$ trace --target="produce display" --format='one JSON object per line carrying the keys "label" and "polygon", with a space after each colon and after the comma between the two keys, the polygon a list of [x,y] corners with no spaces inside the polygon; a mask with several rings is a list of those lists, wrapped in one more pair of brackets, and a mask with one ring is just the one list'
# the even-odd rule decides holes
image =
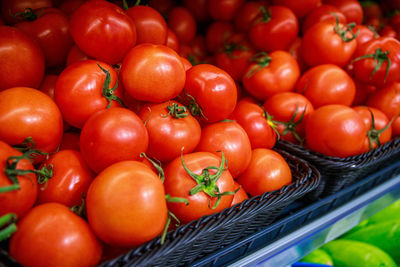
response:
{"label": "produce display", "polygon": [[[166,233],[201,218],[239,205],[245,199],[284,189],[296,182],[293,168],[275,146],[279,139],[327,156],[346,158],[364,154],[400,137],[400,18],[398,1],[316,0],[299,1],[295,0],[151,0],[147,1],[63,0],[2,0],[0,14],[0,245],[12,258],[25,266],[93,266],[111,259],[160,236],[163,244]],[[339,246],[360,247],[377,256],[375,264],[395,265],[399,260],[397,241],[378,243],[375,248],[369,244],[396,231],[399,222],[393,221],[382,227],[373,223],[324,248],[328,254]],[[341,253],[343,262],[354,252]],[[351,259],[362,265],[361,257]]]}

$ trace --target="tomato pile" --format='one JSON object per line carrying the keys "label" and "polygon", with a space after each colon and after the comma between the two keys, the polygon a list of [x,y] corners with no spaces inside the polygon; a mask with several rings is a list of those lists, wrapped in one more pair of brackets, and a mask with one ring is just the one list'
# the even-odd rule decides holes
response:
{"label": "tomato pile", "polygon": [[293,180],[288,163],[273,148],[279,138],[329,156],[344,157],[362,154],[400,135],[400,11],[400,1],[314,0],[219,0],[151,0],[139,6],[138,1],[73,0],[3,0],[1,4],[0,35],[0,240],[10,238],[7,244],[10,256],[26,266],[92,266],[142,244],[176,227],[232,206],[251,196],[279,189]]}

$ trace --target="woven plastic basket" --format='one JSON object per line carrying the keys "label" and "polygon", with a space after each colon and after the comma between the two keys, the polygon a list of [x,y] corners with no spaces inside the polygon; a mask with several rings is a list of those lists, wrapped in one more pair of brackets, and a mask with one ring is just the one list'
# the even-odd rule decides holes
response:
{"label": "woven plastic basket", "polygon": [[308,199],[313,200],[333,194],[362,178],[400,159],[400,138],[396,138],[368,152],[359,155],[343,158],[326,156],[317,152],[312,151],[304,147],[281,140],[277,142],[276,147],[295,155],[309,162],[317,168],[321,175],[321,182],[317,189],[306,195]]}

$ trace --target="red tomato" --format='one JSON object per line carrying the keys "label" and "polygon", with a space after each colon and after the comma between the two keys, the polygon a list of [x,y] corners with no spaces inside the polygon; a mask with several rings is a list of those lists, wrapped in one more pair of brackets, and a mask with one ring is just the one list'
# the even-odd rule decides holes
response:
{"label": "red tomato", "polygon": [[175,32],[177,36],[179,41],[185,43],[189,43],[195,37],[197,30],[197,25],[196,21],[194,17],[186,7],[177,6],[172,9],[168,15],[168,26],[171,30]]}
{"label": "red tomato", "polygon": [[234,18],[233,24],[234,24],[236,30],[240,32],[247,32],[253,20],[259,15],[260,9],[262,5],[266,10],[268,5],[268,1],[259,0],[257,1],[252,1],[248,2],[246,1],[240,8],[240,12],[237,12]]}
{"label": "red tomato", "polygon": [[73,13],[83,4],[88,0],[69,0],[67,1],[61,1],[63,2],[59,4],[58,7],[62,12],[70,18]]}
{"label": "red tomato", "polygon": [[96,113],[89,118],[82,128],[80,136],[80,150],[83,157],[91,169],[97,173],[114,163],[126,160],[138,160],[141,152],[146,152],[148,145],[148,134],[146,129],[139,117],[133,112],[124,108],[109,108],[111,109],[102,110]]}
{"label": "red tomato", "polygon": [[354,34],[350,32],[351,27],[340,24],[339,23],[333,24],[329,22],[320,22],[315,24],[304,33],[301,46],[301,53],[305,63],[309,66],[316,66],[322,64],[334,64],[343,67],[347,65],[351,59],[356,49],[357,45]]}
{"label": "red tomato", "polygon": [[340,104],[350,106],[353,102],[356,92],[356,88],[352,78],[341,68],[332,64],[322,64],[311,68],[302,75],[296,85],[296,92],[303,94],[308,98],[315,108],[330,104]]}
{"label": "red tomato", "polygon": [[296,15],[299,19],[303,18],[306,15],[313,9],[321,4],[322,0],[304,0],[300,1],[296,0],[274,0],[271,2],[275,5],[281,5],[289,7]]}
{"label": "red tomato", "polygon": [[231,21],[240,10],[242,6],[245,2],[245,0],[220,0],[218,1],[208,1],[208,11],[211,18],[215,20],[224,21]]}
{"label": "red tomato", "polygon": [[394,38],[388,37],[380,37],[364,43],[358,47],[354,55],[353,63],[354,67],[354,76],[361,81],[365,83],[381,87],[400,80],[400,42]]}
{"label": "red tomato", "polygon": [[112,165],[100,173],[90,185],[86,199],[87,215],[89,223],[96,235],[106,243],[110,245],[122,247],[128,247],[137,246],[156,237],[163,231],[167,218],[167,207],[164,189],[162,182],[156,174],[147,166],[143,163],[136,161],[124,161]]}
{"label": "red tomato", "polygon": [[39,190],[37,203],[42,203],[55,202],[63,204],[69,207],[81,204],[82,198],[86,193],[95,175],[89,168],[78,151],[74,150],[61,150],[51,155],[50,158],[43,162],[40,169],[44,167],[51,168],[53,174],[51,178],[41,185]]}
{"label": "red tomato", "polygon": [[312,113],[310,115],[306,123],[306,146],[310,149],[328,156],[339,157],[347,157],[356,155],[361,153],[363,148],[367,129],[362,118],[356,111],[349,107],[342,105],[326,105],[317,109]]}
{"label": "red tomato", "polygon": [[186,71],[192,67],[192,66],[191,62],[187,59],[183,57],[181,57],[182,64],[184,65],[185,71]]}
{"label": "red tomato", "polygon": [[136,31],[136,44],[146,43],[159,44],[166,45],[167,35],[167,24],[165,20],[159,12],[153,8],[148,6],[139,5],[130,7],[126,12],[133,20],[135,25]]}
{"label": "red tomato", "polygon": [[170,101],[159,104],[149,104],[142,107],[139,113],[139,117],[144,121],[149,137],[149,145],[146,154],[150,157],[154,158],[163,162],[171,161],[180,155],[182,147],[185,148],[184,153],[190,153],[195,149],[200,140],[201,130],[200,125],[198,122],[183,105],[175,101]]}
{"label": "red tomato", "polygon": [[[388,127],[389,121],[387,116],[380,110],[372,107],[364,106],[356,106],[352,108],[360,114],[363,120],[368,131],[365,137],[364,147],[363,148],[362,153],[368,152],[368,151],[373,149],[391,140],[392,132],[391,124]],[[371,123],[373,119],[374,123]],[[384,128],[388,126],[385,130]]]}
{"label": "red tomato", "polygon": [[149,6],[150,6],[154,8],[160,12],[160,13],[165,15],[166,14],[174,7],[174,1],[172,0],[148,0]]}
{"label": "red tomato", "polygon": [[357,44],[357,46],[361,46],[360,45],[373,39],[375,39],[379,37],[379,35],[375,30],[368,26],[364,25],[356,25],[353,30],[354,32],[358,32],[358,34],[356,38]]}
{"label": "red tomato", "polygon": [[234,195],[231,205],[231,207],[235,205],[244,201],[244,200],[249,198],[247,193],[246,192],[243,187],[242,187],[235,181],[234,180],[235,188],[240,188]]}
{"label": "red tomato", "polygon": [[292,10],[284,6],[272,6],[265,9],[264,7],[260,7],[259,15],[254,19],[252,24],[249,29],[249,38],[251,42],[257,49],[268,52],[279,50],[287,50],[297,37],[299,32],[298,20]]}
{"label": "red tomato", "polygon": [[232,113],[236,105],[237,99],[237,89],[234,81],[228,73],[217,67],[209,64],[202,64],[191,67],[186,73],[186,79],[184,95],[184,99],[189,102],[189,108],[192,114],[193,115],[203,122],[211,123],[225,119]]}
{"label": "red tomato", "polygon": [[292,92],[284,92],[273,95],[265,101],[263,107],[273,119],[281,139],[294,143],[302,143],[305,136],[305,125],[308,117],[314,110],[312,103],[304,96],[300,94]]}
{"label": "red tomato", "polygon": [[334,24],[336,23],[336,15],[340,24],[346,24],[347,20],[343,13],[340,12],[339,9],[332,5],[323,4],[313,9],[307,14],[302,22],[301,27],[303,35],[312,25],[313,25],[319,22],[325,21]]}
{"label": "red tomato", "polygon": [[293,91],[296,83],[300,75],[299,65],[292,55],[285,51],[279,51],[275,51],[269,54],[263,53],[256,54],[253,58],[255,63],[250,66],[243,77],[242,82],[246,90],[255,97],[260,100],[264,100],[276,93],[288,91]]}
{"label": "red tomato", "polygon": [[382,88],[375,91],[368,97],[366,101],[366,105],[369,106],[374,107],[384,112],[389,119],[393,119],[396,116],[392,125],[392,132],[393,136],[400,136],[400,117],[398,116],[400,112],[400,85],[399,81],[394,83],[388,84],[388,86]]}
{"label": "red tomato", "polygon": [[246,192],[253,196],[260,195],[265,192],[277,190],[281,189],[283,186],[288,185],[292,182],[292,175],[290,167],[286,161],[278,152],[269,149],[259,148],[253,150],[250,164],[243,174],[236,178],[237,182],[242,185]]}
{"label": "red tomato", "polygon": [[179,51],[180,46],[178,38],[176,34],[169,28],[167,28],[167,38],[166,43],[165,45],[170,48],[174,50],[174,51],[178,53]]}
{"label": "red tomato", "polygon": [[54,92],[56,83],[58,76],[59,75],[54,75],[48,74],[50,75],[45,75],[41,84],[39,88],[38,89],[49,96],[54,100]]}
{"label": "red tomato", "polygon": [[361,5],[359,1],[357,0],[324,0],[322,1],[326,4],[332,5],[336,7],[346,16],[348,24],[353,22],[357,24],[362,24],[363,18],[363,10]]}
{"label": "red tomato", "polygon": [[[168,210],[173,213],[179,219],[181,223],[186,224],[203,216],[219,212],[228,207],[232,202],[234,191],[238,188],[235,188],[234,181],[229,171],[225,169],[226,162],[219,157],[212,153],[206,152],[196,152],[183,155],[182,157],[178,157],[169,163],[165,171],[165,178],[164,185],[166,193],[173,197],[182,197],[188,200],[190,204],[168,202]],[[191,190],[203,182],[201,188],[203,191],[196,192]],[[233,194],[226,194],[218,197],[217,192],[221,193],[230,192]],[[212,166],[220,169],[219,171],[209,168]],[[189,174],[188,169],[192,175]],[[193,178],[196,177],[197,181]]]}
{"label": "red tomato", "polygon": [[80,50],[78,46],[74,44],[69,51],[67,55],[66,62],[66,66],[72,65],[73,63],[81,61],[84,61],[92,58],[90,57]]}
{"label": "red tomato", "polygon": [[235,32],[231,23],[216,21],[214,22],[213,22],[207,27],[206,32],[206,44],[208,49],[211,53],[215,53],[219,51],[223,46],[224,41],[228,38]]}
{"label": "red tomato", "polygon": [[22,217],[34,204],[37,198],[37,184],[36,175],[33,173],[29,173],[16,175],[15,179],[18,181],[18,186],[9,191],[5,191],[6,187],[13,187],[13,182],[7,173],[6,174],[7,160],[10,165],[7,169],[14,170],[34,170],[31,161],[26,158],[19,160],[14,167],[12,161],[9,157],[22,156],[22,153],[13,148],[4,142],[0,140],[0,204],[0,216],[4,215],[11,212],[16,214],[18,218]]}
{"label": "red tomato", "polygon": [[175,51],[168,47],[163,45],[141,44],[136,46],[128,53],[124,59],[120,73],[123,85],[126,91],[134,98],[138,100],[160,103],[167,101],[179,95],[183,89],[185,82],[185,70],[179,56]]}
{"label": "red tomato", "polygon": [[0,85],[0,91],[13,87],[19,86],[23,86],[35,88],[38,88],[44,75],[45,65],[44,55],[39,45],[30,37],[21,31],[13,27],[4,26],[0,26],[0,63],[0,80],[2,81]]}
{"label": "red tomato", "polygon": [[127,53],[136,43],[136,28],[131,18],[120,8],[116,5],[103,0],[94,0],[82,4],[73,14],[70,20],[70,32],[75,42],[84,53],[94,58],[111,65],[121,62],[123,58]]}
{"label": "red tomato", "polygon": [[63,122],[61,113],[55,102],[48,96],[42,92],[36,89],[25,87],[14,87],[0,92],[0,139],[11,145],[21,145],[27,137],[31,137],[34,142],[34,148],[46,152],[54,152],[58,147],[61,141],[63,132]]}
{"label": "red tomato", "polygon": [[80,150],[80,133],[71,131],[69,132],[64,132],[62,141],[61,142],[59,149],[60,150],[72,149],[78,151]]}
{"label": "red tomato", "polygon": [[208,6],[207,7],[208,0],[184,0],[183,3],[184,7],[185,7],[192,13],[196,20],[197,21],[203,22],[208,20],[209,19]]}
{"label": "red tomato", "polygon": [[201,138],[196,150],[197,151],[211,152],[221,157],[221,150],[225,155],[228,164],[228,170],[234,178],[244,172],[250,162],[251,154],[251,144],[248,136],[245,130],[240,125],[240,124],[234,121],[223,121],[210,124],[204,127],[201,132]]}
{"label": "red tomato", "polygon": [[356,92],[354,100],[352,104],[352,106],[361,105],[365,104],[366,101],[370,94],[376,90],[378,89],[374,86],[366,84],[361,82],[357,79],[353,79],[354,82],[356,87]]}
{"label": "red tomato", "polygon": [[62,204],[56,203],[47,203],[35,207],[26,214],[21,221],[17,224],[18,230],[11,238],[10,243],[9,255],[25,266],[31,267],[42,266],[56,267],[79,266],[86,267],[97,265],[100,261],[102,253],[102,248],[101,244],[96,237],[85,220],[75,214]]}
{"label": "red tomato", "polygon": [[242,98],[237,104],[235,109],[229,118],[235,121],[241,125],[246,132],[250,140],[251,145],[252,149],[259,148],[271,148],[276,144],[277,135],[273,128],[275,127],[269,116],[268,116],[263,108],[250,98]]}
{"label": "red tomato", "polygon": [[61,66],[64,65],[68,53],[73,44],[73,41],[69,31],[69,24],[68,17],[62,13],[59,9],[51,8],[47,8],[43,10],[41,9],[33,11],[32,12],[34,20],[29,19],[29,21],[21,22],[13,25],[37,41],[44,53],[45,61],[47,67]]}
{"label": "red tomato", "polygon": [[1,3],[1,8],[2,16],[6,23],[9,24],[14,24],[21,21],[19,15],[18,17],[18,13],[24,13],[26,9],[27,8],[31,8],[33,10],[50,7],[53,7],[52,0],[2,0]]}

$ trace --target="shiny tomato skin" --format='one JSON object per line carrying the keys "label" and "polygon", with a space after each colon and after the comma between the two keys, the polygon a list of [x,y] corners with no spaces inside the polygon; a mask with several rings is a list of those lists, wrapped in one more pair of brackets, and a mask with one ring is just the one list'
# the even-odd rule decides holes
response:
{"label": "shiny tomato skin", "polygon": [[279,190],[281,188],[285,185],[289,185],[292,181],[292,175],[290,167],[286,161],[278,152],[269,149],[259,148],[253,150],[250,164],[243,174],[236,178],[237,182],[242,185],[246,192],[252,196],[257,196],[269,191]]}
{"label": "shiny tomato skin", "polygon": [[[55,91],[55,100],[61,111],[65,120],[71,125],[77,128],[81,128],[89,117],[97,111],[104,109],[108,106],[109,102],[103,94],[103,89],[106,75],[97,64],[108,71],[109,71],[111,79],[109,88],[113,88],[117,82],[118,76],[117,72],[108,64],[92,60],[86,60],[84,61],[76,62],[63,70],[57,79]],[[113,93],[121,98],[122,90],[121,85]],[[117,107],[121,105],[116,101],[111,101],[111,107]]]}
{"label": "shiny tomato skin", "polygon": [[57,203],[48,203],[36,206],[27,213],[17,225],[18,230],[12,237],[10,241],[10,255],[20,263],[27,267],[52,266],[56,267],[79,266],[85,267],[93,266],[99,263],[102,255],[102,246],[85,220],[75,214],[64,205]]}
{"label": "shiny tomato skin", "polygon": [[157,175],[147,166],[143,163],[136,161],[123,161],[112,165],[107,168],[98,175],[92,183],[89,188],[86,200],[88,220],[91,227],[98,237],[106,243],[110,245],[121,247],[130,247],[139,245],[154,238],[162,232],[167,219],[167,205],[165,199],[165,194],[163,184]]}
{"label": "shiny tomato skin", "polygon": [[167,22],[168,20],[168,27],[173,31],[174,31],[177,36],[179,41],[183,43],[188,43],[193,40],[196,34],[197,30],[197,24],[195,19],[193,15],[187,8],[180,6],[176,6],[169,12]]}
{"label": "shiny tomato skin", "polygon": [[44,75],[45,67],[45,61],[42,49],[40,47],[32,38],[14,27],[4,26],[0,26],[0,62],[3,62],[0,66],[0,80],[2,81],[0,85],[0,91],[13,87],[22,86],[27,87],[38,88]]}
{"label": "shiny tomato skin", "polygon": [[305,17],[301,24],[301,27],[302,33],[305,33],[310,27],[316,23],[323,21],[330,22],[334,24],[336,23],[336,19],[335,15],[336,15],[340,23],[344,25],[346,24],[347,20],[343,13],[340,12],[339,9],[334,6],[325,4],[323,4],[311,10]]}
{"label": "shiny tomato skin", "polygon": [[136,43],[136,29],[132,20],[125,12],[115,4],[102,0],[93,0],[83,4],[72,14],[70,21],[70,31],[74,41],[84,53],[96,59],[111,65],[120,63],[126,54]]}
{"label": "shiny tomato skin", "polygon": [[358,36],[356,37],[357,45],[358,46],[373,39],[375,39],[379,37],[379,34],[370,29],[368,26],[364,25],[356,25],[354,29],[354,32],[359,32]]}
{"label": "shiny tomato skin", "polygon": [[[34,204],[36,201],[38,192],[37,187],[36,175],[32,173],[29,173],[25,175],[18,175],[17,179],[19,183],[20,189],[6,192],[0,194],[0,216],[4,215],[11,212],[16,214],[18,218],[22,217]],[[21,156],[22,153],[11,147],[11,146],[0,140],[0,187],[13,185],[11,181],[5,174],[6,162],[7,159],[12,156]],[[33,170],[34,168],[32,162],[27,159],[23,159],[17,164],[16,169],[27,170]]]}
{"label": "shiny tomato skin", "polygon": [[361,116],[353,109],[347,106],[334,104],[335,105],[326,105],[316,109],[309,117],[306,124],[306,146],[310,149],[328,156],[339,157],[343,158],[356,155],[361,153],[363,148],[367,129]]}
{"label": "shiny tomato skin", "polygon": [[222,157],[220,150],[223,152],[228,163],[228,170],[234,178],[244,172],[250,162],[251,154],[251,144],[248,136],[245,130],[240,125],[240,124],[234,121],[223,121],[210,124],[206,126],[202,129],[200,142],[196,148],[196,151],[210,152]]}
{"label": "shiny tomato skin", "polygon": [[300,93],[308,98],[315,108],[330,104],[340,104],[350,106],[353,102],[355,96],[356,90],[355,84],[352,78],[341,68],[336,65],[330,64],[322,64],[309,69],[301,76],[296,86],[296,92]]}
{"label": "shiny tomato skin", "polygon": [[63,121],[61,113],[55,102],[46,94],[36,89],[25,87],[14,87],[0,92],[0,139],[11,145],[21,145],[27,137],[32,137],[34,144],[34,148],[46,152],[54,152],[58,147],[61,141],[63,132]]}
{"label": "shiny tomato skin", "polygon": [[146,44],[138,45],[131,49],[124,59],[120,73],[122,82],[125,89],[134,99],[145,101],[159,103],[167,101],[177,96],[183,89],[185,82],[185,70],[178,54],[172,49],[163,45]]}
{"label": "shiny tomato skin", "polygon": [[257,16],[259,13],[259,9],[262,5],[266,9],[268,5],[267,1],[246,1],[241,7],[239,12],[237,12],[233,20],[233,26],[234,24],[236,30],[240,32],[247,32],[253,21]]}
{"label": "shiny tomato skin", "polygon": [[88,188],[95,176],[94,172],[90,170],[86,163],[79,152],[75,150],[61,150],[53,154],[48,159],[42,163],[41,167],[45,166],[52,167],[53,175],[46,183],[39,186],[40,190],[39,189],[37,204],[52,202],[60,203],[70,207],[81,204],[83,195],[85,197]]}
{"label": "shiny tomato skin", "polygon": [[324,0],[324,3],[336,6],[346,17],[348,23],[352,23],[353,22],[357,24],[362,24],[363,20],[363,10],[361,5],[359,1],[355,0]]}
{"label": "shiny tomato skin", "polygon": [[189,153],[193,151],[199,143],[201,134],[201,128],[199,122],[191,115],[189,111],[185,111],[186,117],[180,118],[174,118],[172,114],[169,116],[167,107],[176,104],[183,107],[183,105],[175,101],[171,101],[159,104],[148,104],[143,106],[138,114],[145,124],[149,137],[149,145],[146,153],[149,157],[154,158],[160,161],[165,162],[171,161],[180,155],[182,147],[184,147],[184,153]]}
{"label": "shiny tomato skin", "polygon": [[91,116],[83,127],[80,136],[80,150],[83,157],[91,169],[97,173],[114,163],[125,160],[138,160],[141,152],[146,152],[148,145],[148,133],[140,118],[133,112],[128,109],[115,107],[100,111]]}
{"label": "shiny tomato skin", "polygon": [[244,200],[249,198],[248,194],[247,193],[241,185],[240,185],[235,181],[234,180],[235,188],[240,188],[235,194],[232,201],[231,206],[233,206],[244,201]]}

